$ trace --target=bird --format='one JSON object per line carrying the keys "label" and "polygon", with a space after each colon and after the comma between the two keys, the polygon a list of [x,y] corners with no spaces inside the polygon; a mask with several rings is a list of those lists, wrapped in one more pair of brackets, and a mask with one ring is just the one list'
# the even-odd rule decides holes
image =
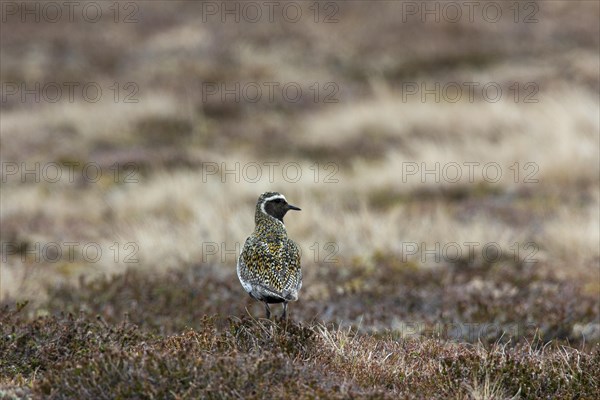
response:
{"label": "bird", "polygon": [[266,318],[270,320],[271,314],[269,304],[278,303],[283,303],[282,319],[287,319],[287,306],[288,302],[297,300],[302,284],[301,257],[298,245],[292,240],[288,238],[283,218],[290,209],[300,211],[301,209],[288,203],[284,195],[277,192],[265,192],[259,196],[256,206],[255,215],[255,229],[245,242],[237,262],[237,275],[244,289],[252,298],[265,303]]}

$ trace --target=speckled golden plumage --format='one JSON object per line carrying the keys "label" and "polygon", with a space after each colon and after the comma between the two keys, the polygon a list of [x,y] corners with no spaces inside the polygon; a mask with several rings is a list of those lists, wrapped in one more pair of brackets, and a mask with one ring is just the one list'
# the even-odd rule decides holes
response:
{"label": "speckled golden plumage", "polygon": [[256,208],[255,221],[255,229],[251,236],[247,238],[237,263],[238,276],[245,290],[254,298],[265,303],[267,318],[271,317],[268,303],[283,303],[283,312],[282,317],[286,317],[287,302],[297,300],[302,283],[302,276],[300,258],[300,252],[296,243],[289,239],[283,221],[283,217],[288,210],[299,210],[299,208],[289,205],[283,196],[276,192],[266,192],[259,197]]}

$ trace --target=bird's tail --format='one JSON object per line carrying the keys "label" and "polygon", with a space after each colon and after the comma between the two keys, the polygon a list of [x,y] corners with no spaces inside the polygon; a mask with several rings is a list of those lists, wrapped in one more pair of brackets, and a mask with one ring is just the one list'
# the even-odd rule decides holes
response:
{"label": "bird's tail", "polygon": [[282,294],[284,299],[287,301],[297,301],[298,299],[298,292],[295,290],[284,290]]}

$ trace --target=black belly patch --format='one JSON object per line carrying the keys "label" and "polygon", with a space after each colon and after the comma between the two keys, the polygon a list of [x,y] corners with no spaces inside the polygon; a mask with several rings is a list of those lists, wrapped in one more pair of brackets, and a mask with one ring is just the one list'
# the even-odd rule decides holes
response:
{"label": "black belly patch", "polygon": [[250,292],[249,295],[254,299],[268,303],[272,304],[275,303],[281,303],[286,301],[286,300],[279,296],[275,296],[266,294],[256,293]]}
{"label": "black belly patch", "polygon": [[264,296],[262,301],[266,302],[267,303],[281,303],[285,301],[286,300],[280,297],[270,296]]}

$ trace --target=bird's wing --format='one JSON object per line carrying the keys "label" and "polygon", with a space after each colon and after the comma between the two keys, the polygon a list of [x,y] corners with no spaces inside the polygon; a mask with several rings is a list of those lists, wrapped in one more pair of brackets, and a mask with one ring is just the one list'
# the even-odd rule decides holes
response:
{"label": "bird's wing", "polygon": [[285,254],[285,261],[286,269],[285,273],[286,277],[284,287],[287,291],[298,291],[302,284],[301,258],[299,249],[296,243],[290,239],[286,239],[284,243],[284,249],[283,254]]}
{"label": "bird's wing", "polygon": [[263,241],[257,238],[249,237],[244,245],[240,258],[245,268],[240,272],[241,278],[252,284],[268,288],[277,294],[281,295],[284,285],[285,267],[281,261],[283,243]]}

